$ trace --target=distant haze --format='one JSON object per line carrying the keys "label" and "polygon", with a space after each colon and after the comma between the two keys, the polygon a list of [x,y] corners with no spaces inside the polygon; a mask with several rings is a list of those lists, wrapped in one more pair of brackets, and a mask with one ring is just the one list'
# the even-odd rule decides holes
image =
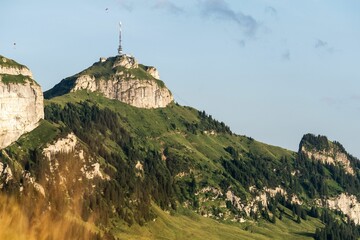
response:
{"label": "distant haze", "polygon": [[141,63],[157,66],[161,78],[174,94],[177,102],[203,110],[229,125],[234,132],[252,137],[260,141],[297,151],[301,136],[308,132],[325,135],[342,143],[351,154],[360,157],[360,73],[359,69],[360,43],[360,0],[339,1],[313,0],[291,1],[185,0],[108,0],[102,1],[76,0],[50,1],[2,0],[0,4],[0,54],[18,61],[28,66],[44,90],[51,88],[62,79],[78,72],[89,66],[101,57],[117,55],[118,41],[118,22],[123,22],[123,52],[133,54]]}

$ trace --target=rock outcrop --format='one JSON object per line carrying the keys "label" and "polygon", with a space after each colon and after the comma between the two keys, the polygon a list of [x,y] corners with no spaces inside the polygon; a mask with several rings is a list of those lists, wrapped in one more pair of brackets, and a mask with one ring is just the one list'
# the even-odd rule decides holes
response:
{"label": "rock outcrop", "polygon": [[342,145],[336,142],[330,142],[326,137],[322,136],[315,136],[310,134],[306,134],[303,138],[300,145],[300,152],[304,154],[307,157],[321,162],[325,164],[339,165],[344,169],[347,174],[351,175],[355,175],[354,169],[351,165],[351,161],[349,156],[346,152]]}
{"label": "rock outcrop", "polygon": [[50,98],[72,92],[82,90],[86,90],[92,92],[99,92],[109,99],[115,99],[133,106],[141,108],[161,108],[165,107],[173,101],[173,97],[171,93],[165,86],[163,82],[159,80],[160,76],[156,68],[142,65],[138,63],[134,57],[127,55],[122,55],[115,57],[106,59],[102,59],[89,68],[72,77],[65,79],[53,88],[45,93],[45,98]]}
{"label": "rock outcrop", "polygon": [[[19,67],[1,66],[0,64],[0,72],[1,74],[14,75],[21,75],[26,76],[32,78],[32,74],[30,70],[28,68],[24,67]],[[7,62],[6,58],[2,58],[3,64],[5,61],[5,63]]]}
{"label": "rock outcrop", "polygon": [[6,147],[16,140],[23,134],[32,130],[37,126],[40,119],[44,118],[43,97],[41,88],[32,78],[32,74],[28,68],[4,57],[0,56],[0,149]]}
{"label": "rock outcrop", "polygon": [[[52,179],[56,183],[56,179],[60,179],[60,184],[64,184],[68,180],[65,176],[72,175],[77,175],[77,181],[82,181],[84,177],[84,179],[93,179],[97,177],[101,179],[106,179],[102,172],[100,168],[100,164],[93,158],[84,153],[85,148],[83,147],[75,134],[71,132],[67,136],[58,139],[54,142],[48,145],[44,148],[42,153],[45,157],[49,165],[49,169],[52,176],[48,177],[48,179]],[[73,156],[73,160],[76,159],[77,161],[72,162],[68,157],[66,161],[59,162],[58,154],[69,154]],[[68,164],[73,167],[63,168],[62,164],[63,165],[67,165]],[[53,176],[58,176],[57,178]]]}
{"label": "rock outcrop", "polygon": [[360,225],[360,203],[357,199],[356,196],[347,194],[343,193],[339,195],[326,200],[317,200],[317,205],[321,206],[322,207],[327,207],[330,209],[339,211],[346,215],[352,220],[353,220],[355,224]]}
{"label": "rock outcrop", "polygon": [[341,165],[348,174],[353,175],[355,174],[353,169],[350,164],[350,160],[348,158],[345,153],[342,153],[334,151],[334,149],[330,149],[329,151],[322,150],[324,151],[309,151],[304,148],[303,146],[302,151],[308,158],[317,160],[318,161],[322,161],[320,162],[334,165],[336,164]]}

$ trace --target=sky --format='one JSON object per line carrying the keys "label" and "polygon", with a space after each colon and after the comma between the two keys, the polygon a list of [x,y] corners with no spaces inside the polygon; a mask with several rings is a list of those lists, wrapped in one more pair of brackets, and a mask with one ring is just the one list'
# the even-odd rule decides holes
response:
{"label": "sky", "polygon": [[116,56],[118,44],[118,22],[123,22],[123,52],[134,55],[140,63],[157,67],[161,78],[172,92],[176,102],[203,110],[217,119],[226,123],[235,133],[249,136],[266,143],[297,151],[302,136],[307,133],[326,135],[331,140],[337,140],[354,156],[360,158],[360,1],[356,0],[217,0],[66,0],[58,1],[33,0],[0,0],[0,54],[13,59],[29,67],[45,92],[64,78],[78,73],[103,57]]}

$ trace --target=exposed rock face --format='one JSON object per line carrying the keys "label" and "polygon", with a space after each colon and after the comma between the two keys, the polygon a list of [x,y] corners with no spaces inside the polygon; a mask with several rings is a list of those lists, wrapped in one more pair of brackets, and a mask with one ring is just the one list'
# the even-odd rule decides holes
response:
{"label": "exposed rock face", "polygon": [[113,69],[114,68],[118,66],[125,67],[127,69],[131,69],[140,67],[139,66],[137,60],[133,57],[129,55],[122,55],[118,57],[117,58],[117,59],[113,65]]}
{"label": "exposed rock face", "polygon": [[[53,143],[46,146],[43,150],[43,154],[46,158],[49,164],[49,168],[50,172],[53,176],[58,175],[60,180],[60,184],[63,185],[67,181],[66,176],[70,174],[77,175],[77,180],[81,182],[83,178],[89,179],[93,179],[97,177],[101,179],[105,179],[105,177],[102,173],[100,168],[100,164],[90,157],[89,156],[85,157],[84,150],[75,134],[71,132],[66,137],[58,139]],[[68,154],[72,153],[76,160],[78,159],[77,163],[80,163],[80,166],[73,166],[72,168],[68,168],[62,169],[61,164],[56,156],[59,154]],[[74,164],[69,161],[67,162],[62,162],[62,164]]]}
{"label": "exposed rock face", "polygon": [[349,155],[341,144],[335,141],[333,142],[329,141],[325,136],[320,135],[316,136],[312,134],[307,134],[303,136],[300,144],[299,153],[304,154],[307,158],[316,160],[321,162],[321,163],[341,166],[347,174],[351,175],[355,175],[355,172],[352,166],[351,162],[355,161],[351,155]]}
{"label": "exposed rock face", "polygon": [[11,67],[1,66],[0,64],[0,74],[15,75],[21,75],[26,76],[32,78],[32,74],[30,70],[24,67],[16,68],[18,67]]}
{"label": "exposed rock face", "polygon": [[152,76],[156,79],[160,79],[160,76],[158,70],[154,67],[148,67],[146,71]]}
{"label": "exposed rock face", "polygon": [[[350,217],[350,219],[356,222],[354,223],[359,225],[360,223],[360,204],[355,196],[342,193],[343,194],[341,194],[335,198],[330,199],[326,201],[327,205],[329,209],[338,210],[342,212],[346,215]],[[319,204],[322,205],[324,204]]]}
{"label": "exposed rock face", "polygon": [[308,158],[312,159],[312,158],[323,163],[331,164],[336,165],[336,164],[341,165],[348,174],[353,175],[355,174],[353,169],[351,166],[350,161],[345,153],[339,152],[332,148],[328,150],[317,151],[315,150],[308,150],[303,146],[301,150]]}
{"label": "exposed rock face", "polygon": [[[265,209],[268,208],[270,199],[275,197],[278,194],[285,197],[285,199],[290,201],[291,203],[296,204],[302,205],[303,203],[295,193],[289,194],[285,189],[280,186],[273,188],[269,188],[265,187],[260,190],[254,186],[248,187],[251,194],[251,198],[242,198],[238,196],[230,189],[223,193],[221,189],[214,187],[208,186],[201,189],[195,193],[199,200],[200,206],[199,211],[203,217],[211,217],[217,219],[221,219],[242,222],[247,221],[242,217],[252,215],[252,213],[257,213],[259,210],[259,202]],[[234,214],[230,212],[227,206],[229,203],[236,209],[243,214]],[[214,214],[214,207],[220,209],[222,213],[218,213]],[[217,203],[213,205],[211,203]]]}
{"label": "exposed rock face", "polygon": [[0,60],[0,149],[6,147],[16,140],[23,134],[32,130],[37,126],[40,119],[44,118],[43,97],[41,88],[31,77],[32,75],[29,69],[21,65],[8,67],[1,64],[11,61],[1,56],[2,63]]}
{"label": "exposed rock face", "polygon": [[[134,57],[127,55],[123,55],[115,57],[101,60],[89,68],[71,78],[64,80],[52,89],[45,93],[45,97],[49,98],[70,92],[74,92],[80,90],[86,90],[92,92],[101,92],[106,98],[115,99],[133,106],[141,108],[161,108],[165,107],[173,101],[173,97],[171,93],[165,86],[163,82],[159,80],[160,76],[156,68],[142,65],[138,63]],[[69,89],[64,91],[67,87]]]}
{"label": "exposed rock face", "polygon": [[78,141],[77,138],[74,133],[70,133],[64,138],[59,139],[54,143],[50,145],[43,149],[43,155],[48,158],[47,159],[51,160],[57,153],[69,153],[75,150],[75,147]]}
{"label": "exposed rock face", "polygon": [[0,56],[0,74],[15,75],[21,75],[26,76],[32,78],[32,74],[30,70],[26,67],[10,59]]}
{"label": "exposed rock face", "polygon": [[139,80],[135,79],[133,80],[123,81],[119,78],[114,78],[111,80],[96,80],[93,76],[85,75],[78,78],[74,87],[71,91],[86,90],[93,92],[97,91],[103,93],[105,97],[112,99],[116,99],[120,101],[136,107],[143,108],[162,108],[166,106],[173,101],[173,97],[168,89],[159,87],[156,81],[152,80]]}
{"label": "exposed rock face", "polygon": [[0,163],[0,189],[2,189],[4,184],[6,184],[11,180],[13,179],[13,175],[11,169],[8,165],[1,162]]}

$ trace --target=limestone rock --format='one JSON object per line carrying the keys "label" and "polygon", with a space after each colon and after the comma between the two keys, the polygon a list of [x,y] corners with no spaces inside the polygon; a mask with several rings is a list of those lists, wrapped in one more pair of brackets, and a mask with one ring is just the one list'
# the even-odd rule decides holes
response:
{"label": "limestone rock", "polygon": [[159,74],[156,68],[142,65],[138,63],[134,57],[127,55],[123,55],[101,60],[89,68],[72,77],[65,79],[49,91],[45,92],[45,97],[49,98],[76,91],[85,90],[92,92],[99,92],[109,99],[115,99],[135,107],[148,109],[153,108],[164,108],[173,101],[173,97],[170,91],[165,87],[164,83],[160,80]]}
{"label": "limestone rock", "polygon": [[32,78],[32,74],[30,70],[26,68],[18,68],[12,67],[0,66],[0,74],[15,75],[21,75],[26,76]]}
{"label": "limestone rock", "polygon": [[339,166],[343,168],[347,174],[355,176],[355,171],[352,163],[358,159],[356,159],[346,152],[345,148],[338,142],[334,141],[334,142],[328,140],[327,137],[320,135],[316,136],[312,134],[305,134],[300,142],[299,153],[305,155],[307,158],[316,160],[324,164],[328,164],[335,165]]}
{"label": "limestone rock", "polygon": [[350,161],[348,158],[345,153],[338,152],[333,149],[331,149],[327,151],[323,150],[324,151],[313,151],[315,150],[310,151],[305,149],[305,147],[302,147],[302,151],[309,159],[314,158],[314,159],[322,162],[323,163],[331,164],[333,165],[338,164],[342,166],[347,173],[351,175],[355,175],[353,168],[352,169]]}
{"label": "limestone rock", "polygon": [[26,76],[32,78],[32,74],[30,70],[26,67],[17,63],[14,61],[1,56],[0,57],[0,74],[15,75],[21,75]]}
{"label": "limestone rock", "polygon": [[119,66],[123,67],[127,69],[138,68],[138,64],[137,60],[133,57],[129,55],[122,55],[117,57],[116,56],[116,60],[113,66],[113,68]]}
{"label": "limestone rock", "polygon": [[158,70],[154,67],[148,67],[146,71],[152,76],[156,79],[160,79],[160,76]]}
{"label": "limestone rock", "polygon": [[[354,224],[360,225],[360,204],[356,197],[354,195],[350,195],[343,193],[335,197],[327,200],[326,202],[329,209],[336,210],[343,212],[345,215],[349,216],[351,220],[352,220],[356,223]],[[322,205],[324,204],[320,204],[318,205]]]}
{"label": "limestone rock", "polygon": [[97,91],[103,93],[105,97],[112,99],[116,99],[120,101],[136,107],[143,108],[161,108],[166,107],[169,103],[173,101],[172,95],[168,89],[159,87],[155,80],[139,80],[137,79],[125,81],[121,81],[121,79],[115,78],[111,80],[101,80],[97,81],[94,77],[86,75],[77,78],[74,88],[70,91],[87,90],[93,92]]}
{"label": "limestone rock", "polygon": [[0,148],[3,148],[15,141],[23,134],[32,130],[38,125],[39,120],[44,118],[43,96],[41,88],[31,77],[32,75],[29,69],[21,65],[5,66],[10,61],[14,62],[15,61],[1,57],[2,61],[0,61]]}

